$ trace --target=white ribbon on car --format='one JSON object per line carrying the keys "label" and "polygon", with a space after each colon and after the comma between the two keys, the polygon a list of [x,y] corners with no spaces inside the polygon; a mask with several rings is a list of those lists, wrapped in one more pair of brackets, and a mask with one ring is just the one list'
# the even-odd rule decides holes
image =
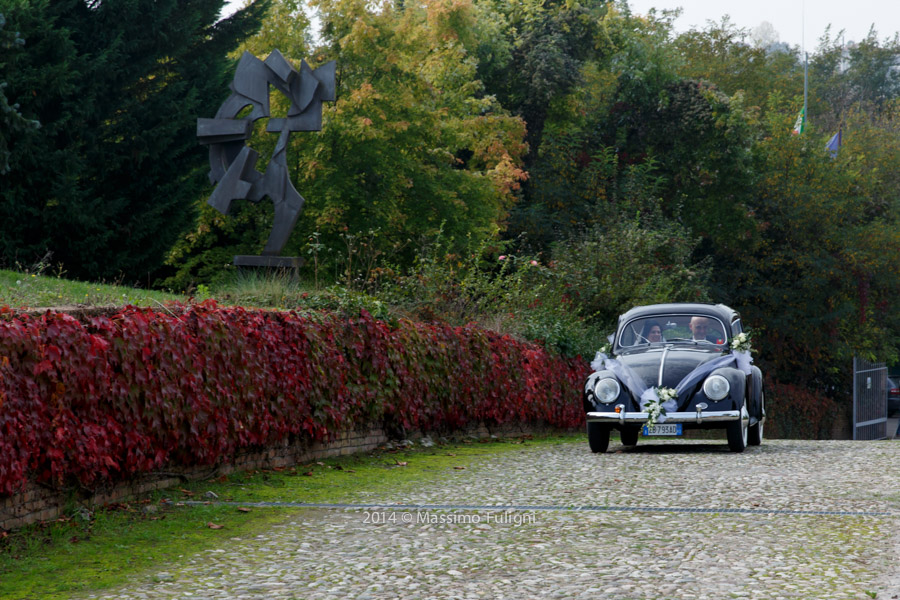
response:
{"label": "white ribbon on car", "polygon": [[[648,404],[652,402],[658,405],[667,412],[673,412],[677,409],[678,404],[676,399],[671,399],[661,404],[657,389],[654,386],[646,389],[640,397],[640,405],[643,412],[648,412]],[[655,421],[657,423],[661,423],[665,422],[667,418],[665,413],[660,412]]]}
{"label": "white ribbon on car", "polygon": [[751,363],[754,361],[749,351],[740,351],[734,350],[733,353],[736,359],[737,367],[747,375],[751,375]]}
{"label": "white ribbon on car", "polygon": [[[677,399],[670,399],[661,405],[668,412],[674,412],[677,408],[682,395],[692,389],[703,379],[715,370],[736,363],[736,367],[748,375],[751,373],[750,366],[752,359],[749,352],[732,351],[734,353],[721,356],[698,366],[686,375],[675,388]],[[644,411],[649,401],[659,403],[658,391],[654,386],[648,388],[632,368],[615,359],[609,357],[604,353],[598,352],[591,364],[593,371],[609,370],[621,381],[633,396],[640,399],[640,407]],[[661,413],[656,422],[665,422],[666,416]]]}
{"label": "white ribbon on car", "polygon": [[634,396],[640,398],[647,389],[642,379],[635,373],[633,369],[617,360],[610,357],[599,351],[591,365],[594,371],[607,370],[611,371],[625,386]]}

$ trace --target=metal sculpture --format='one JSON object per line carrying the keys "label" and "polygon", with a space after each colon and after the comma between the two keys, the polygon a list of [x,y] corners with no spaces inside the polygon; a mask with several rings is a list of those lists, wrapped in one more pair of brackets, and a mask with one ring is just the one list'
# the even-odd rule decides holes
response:
{"label": "metal sculpture", "polygon": [[[228,215],[233,200],[242,199],[257,202],[268,196],[274,204],[274,223],[261,257],[235,257],[235,264],[249,266],[298,266],[300,259],[279,257],[297,221],[305,201],[291,183],[286,161],[286,149],[290,133],[297,131],[319,131],[322,127],[322,102],[335,100],[335,78],[336,64],[333,60],[314,70],[305,61],[301,61],[300,71],[296,70],[276,49],[263,62],[247,51],[241,56],[231,87],[232,94],[220,107],[214,119],[198,118],[197,135],[201,143],[209,145],[210,181],[218,185],[207,202],[223,214]],[[264,174],[254,168],[260,155],[247,145],[255,120],[269,118],[265,131],[280,135]],[[270,84],[285,95],[291,102],[286,118],[270,118],[269,89]],[[248,106],[253,107],[249,116],[238,119],[237,115]]]}

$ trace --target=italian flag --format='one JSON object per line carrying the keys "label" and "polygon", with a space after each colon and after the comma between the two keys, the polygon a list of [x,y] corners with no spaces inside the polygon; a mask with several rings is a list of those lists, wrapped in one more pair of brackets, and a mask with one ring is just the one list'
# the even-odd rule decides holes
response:
{"label": "italian flag", "polygon": [[804,130],[805,126],[805,109],[801,109],[798,115],[793,129],[791,134],[797,135],[802,134]]}

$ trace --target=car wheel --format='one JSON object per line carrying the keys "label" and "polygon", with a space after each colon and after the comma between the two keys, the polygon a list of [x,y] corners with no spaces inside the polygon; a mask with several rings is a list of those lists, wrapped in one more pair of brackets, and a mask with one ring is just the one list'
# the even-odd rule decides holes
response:
{"label": "car wheel", "polygon": [[748,440],[749,418],[749,413],[744,405],[741,410],[741,416],[740,420],[729,423],[726,429],[728,445],[732,452],[741,452],[746,448]]}
{"label": "car wheel", "polygon": [[765,411],[764,392],[761,392],[760,403],[760,408],[759,419],[756,424],[749,427],[748,434],[748,445],[753,446],[757,446],[761,444],[763,439],[763,435],[765,415]]}
{"label": "car wheel", "polygon": [[620,434],[621,443],[626,446],[633,446],[637,445],[640,429],[635,427],[623,427]]}
{"label": "car wheel", "polygon": [[610,426],[599,423],[589,422],[587,426],[588,439],[590,448],[593,453],[604,453],[608,449],[610,436]]}

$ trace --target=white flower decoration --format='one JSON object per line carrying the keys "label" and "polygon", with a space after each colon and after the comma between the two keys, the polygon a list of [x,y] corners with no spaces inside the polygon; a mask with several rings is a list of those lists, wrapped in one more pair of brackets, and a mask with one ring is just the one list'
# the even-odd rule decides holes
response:
{"label": "white flower decoration", "polygon": [[739,352],[751,352],[751,337],[747,332],[742,332],[734,337],[732,340],[731,345],[732,350]]}

